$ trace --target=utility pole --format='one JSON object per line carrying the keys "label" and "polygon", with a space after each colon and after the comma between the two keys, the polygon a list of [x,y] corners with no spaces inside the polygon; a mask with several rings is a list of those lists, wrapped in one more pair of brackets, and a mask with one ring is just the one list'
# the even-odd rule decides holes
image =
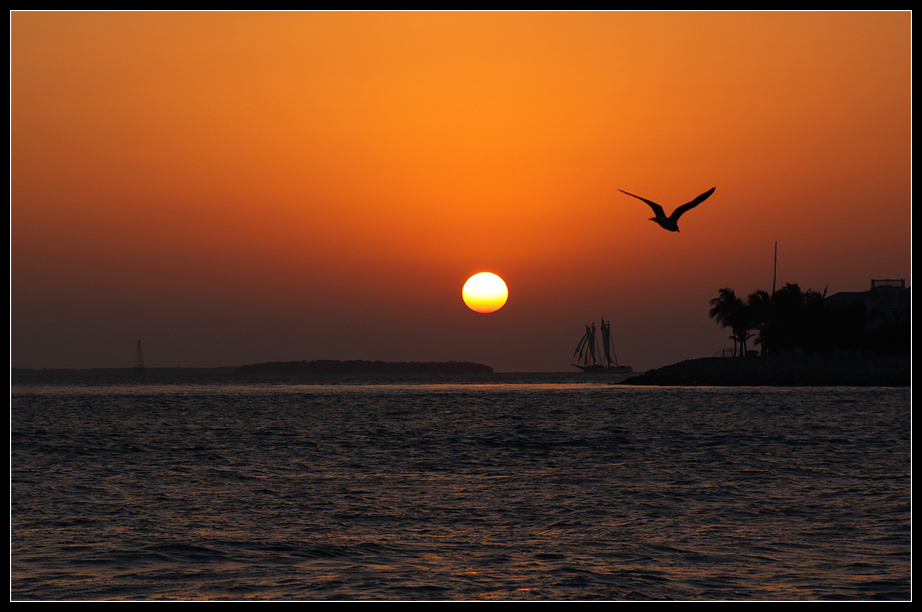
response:
{"label": "utility pole", "polygon": [[139,339],[137,346],[136,358],[135,363],[134,371],[135,375],[143,376],[145,373],[145,369],[142,350],[141,342]]}

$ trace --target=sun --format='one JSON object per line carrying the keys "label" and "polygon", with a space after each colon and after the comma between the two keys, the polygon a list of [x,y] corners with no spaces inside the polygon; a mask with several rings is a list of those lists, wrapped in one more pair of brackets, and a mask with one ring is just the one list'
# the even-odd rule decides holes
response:
{"label": "sun", "polygon": [[490,313],[499,310],[507,302],[508,292],[506,284],[499,276],[488,272],[483,272],[474,275],[468,279],[462,290],[462,299],[468,307],[478,313]]}

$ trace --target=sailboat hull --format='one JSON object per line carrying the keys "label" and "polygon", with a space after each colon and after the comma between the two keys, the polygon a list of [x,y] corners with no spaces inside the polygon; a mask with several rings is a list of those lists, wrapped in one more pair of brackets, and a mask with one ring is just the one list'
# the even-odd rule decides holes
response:
{"label": "sailboat hull", "polygon": [[574,365],[586,373],[597,374],[610,374],[631,373],[633,370],[631,366],[605,366],[596,364],[596,365]]}

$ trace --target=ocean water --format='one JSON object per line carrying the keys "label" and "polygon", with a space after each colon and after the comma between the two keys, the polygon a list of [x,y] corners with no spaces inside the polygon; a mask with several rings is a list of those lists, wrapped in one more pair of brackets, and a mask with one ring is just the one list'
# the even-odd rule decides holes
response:
{"label": "ocean water", "polygon": [[230,380],[117,381],[44,380],[11,387],[11,600],[911,600],[911,388],[788,388],[636,387],[595,382],[583,375],[497,375],[481,379],[457,379],[241,382]]}

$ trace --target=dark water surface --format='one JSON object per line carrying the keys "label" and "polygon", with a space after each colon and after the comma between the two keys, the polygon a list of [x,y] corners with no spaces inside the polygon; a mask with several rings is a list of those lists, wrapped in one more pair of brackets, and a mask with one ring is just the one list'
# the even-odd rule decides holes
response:
{"label": "dark water surface", "polygon": [[911,388],[655,388],[588,383],[576,375],[493,376],[488,382],[440,381],[332,384],[149,383],[13,385],[11,401],[11,598],[15,600],[134,599],[465,600],[712,600],[911,599]]}

